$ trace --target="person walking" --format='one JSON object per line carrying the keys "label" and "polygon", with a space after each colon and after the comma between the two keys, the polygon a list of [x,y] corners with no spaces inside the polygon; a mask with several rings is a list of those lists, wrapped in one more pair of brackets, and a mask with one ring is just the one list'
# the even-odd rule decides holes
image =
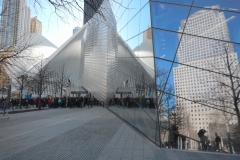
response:
{"label": "person walking", "polygon": [[91,109],[94,101],[94,96],[91,96],[90,101],[91,107]]}
{"label": "person walking", "polygon": [[4,117],[6,113],[7,119],[9,119],[8,112],[8,110],[10,106],[10,102],[7,97],[6,99],[3,103],[2,101],[3,111],[3,118],[6,118]]}
{"label": "person walking", "polygon": [[61,107],[62,101],[60,97],[58,100],[58,104],[59,108]]}
{"label": "person walking", "polygon": [[67,109],[68,105],[68,98],[66,96],[66,102],[65,100],[66,107]]}
{"label": "person walking", "polygon": [[88,95],[87,100],[88,110],[90,107],[90,99]]}
{"label": "person walking", "polygon": [[203,151],[206,151],[207,147],[206,145],[207,143],[208,137],[204,135],[207,131],[204,129],[200,129],[198,133],[198,135],[200,139],[201,146]]}
{"label": "person walking", "polygon": [[221,142],[221,138],[219,137],[217,133],[215,133],[215,137],[216,135],[215,139],[216,147],[216,151],[220,152],[218,151],[220,151],[220,147],[219,147]]}

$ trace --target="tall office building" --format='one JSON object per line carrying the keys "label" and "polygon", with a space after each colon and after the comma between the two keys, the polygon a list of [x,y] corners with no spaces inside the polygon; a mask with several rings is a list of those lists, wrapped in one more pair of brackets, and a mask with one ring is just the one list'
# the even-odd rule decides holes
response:
{"label": "tall office building", "polygon": [[[232,59],[238,59],[237,55],[234,51],[232,44],[214,40],[215,39],[221,39],[226,41],[230,41],[227,23],[232,17],[226,19],[223,12],[220,12],[216,10],[200,10],[189,17],[184,32],[190,35],[183,35],[177,54],[179,65],[178,67],[174,68],[174,78],[175,94],[177,95],[176,102],[178,107],[184,107],[188,113],[190,118],[189,119],[196,132],[203,128],[207,130],[209,129],[209,123],[214,123],[216,120],[216,114],[217,110],[198,103],[195,103],[193,101],[205,103],[211,98],[215,98],[212,91],[218,87],[217,79],[220,79],[227,84],[229,79],[221,75],[209,71],[198,69],[196,68],[202,68],[219,72],[219,68],[223,68],[225,58],[224,57],[226,46],[227,44],[228,56]],[[186,20],[182,20],[179,32],[182,32],[185,24],[186,24]],[[214,107],[218,106],[217,102],[214,102],[208,105]],[[230,120],[230,124],[237,123],[236,119]],[[219,6],[212,6],[211,9],[219,9]],[[191,35],[198,35],[199,36],[189,36]],[[191,99],[192,101],[188,101],[187,99]],[[187,65],[180,65],[182,63]],[[233,65],[238,65],[237,63]],[[221,71],[224,72],[224,69]]]}
{"label": "tall office building", "polygon": [[35,33],[42,34],[42,22],[37,19],[37,16],[36,16],[32,18],[31,18],[30,33]]}
{"label": "tall office building", "polygon": [[146,39],[150,39],[151,41],[152,37],[152,30],[149,26],[147,30],[143,32],[143,41],[148,40]]}
{"label": "tall office building", "polygon": [[85,0],[84,3],[84,20],[83,24],[86,24],[93,16],[99,8],[103,1],[104,0]]}
{"label": "tall office building", "polygon": [[73,30],[73,35],[79,30],[82,28],[78,26],[76,26]]}
{"label": "tall office building", "polygon": [[30,9],[27,5],[26,0],[13,0],[15,1],[7,0],[3,0],[2,7],[3,15],[0,17],[2,17],[1,22],[1,37],[0,39],[1,47],[17,46],[21,43],[24,43],[30,32]]}

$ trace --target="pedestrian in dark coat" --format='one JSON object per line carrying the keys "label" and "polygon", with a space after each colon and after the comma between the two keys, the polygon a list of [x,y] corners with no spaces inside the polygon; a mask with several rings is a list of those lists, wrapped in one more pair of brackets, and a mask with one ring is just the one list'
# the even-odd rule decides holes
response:
{"label": "pedestrian in dark coat", "polygon": [[6,99],[3,103],[2,101],[3,111],[3,118],[6,118],[4,117],[6,113],[7,119],[9,119],[8,113],[8,109],[10,108],[10,102],[7,97]]}

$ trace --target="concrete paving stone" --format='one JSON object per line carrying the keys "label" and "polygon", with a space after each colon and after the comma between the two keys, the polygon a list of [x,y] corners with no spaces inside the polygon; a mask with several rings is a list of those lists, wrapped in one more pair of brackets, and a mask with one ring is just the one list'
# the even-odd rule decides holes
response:
{"label": "concrete paving stone", "polygon": [[144,158],[142,157],[133,157],[133,159],[131,160],[144,160]]}
{"label": "concrete paving stone", "polygon": [[108,156],[107,156],[102,155],[98,157],[97,160],[110,160]]}
{"label": "concrete paving stone", "polygon": [[122,134],[121,137],[122,138],[127,138],[129,135],[129,131],[130,133],[129,129],[125,129]]}
{"label": "concrete paving stone", "polygon": [[[77,159],[97,159],[97,158],[108,143],[117,131],[117,129],[121,126],[122,122],[115,118],[115,122],[107,123],[109,120],[109,118],[99,118],[101,119],[96,118],[88,123],[86,123],[76,128],[59,135],[54,138],[40,144],[32,148],[26,150],[8,158],[9,159],[15,159],[18,157],[19,160],[24,159],[35,159],[37,156],[37,159]],[[78,154],[78,157],[73,156]],[[28,155],[27,157],[24,155]],[[105,116],[108,117],[110,116]]]}
{"label": "concrete paving stone", "polygon": [[122,148],[120,149],[125,148],[125,143],[126,145],[127,138],[120,138],[115,147],[116,148]]}
{"label": "concrete paving stone", "polygon": [[131,143],[127,144],[125,144],[125,147],[123,147],[129,150],[133,150],[134,148],[134,143],[129,144]]}
{"label": "concrete paving stone", "polygon": [[[207,160],[209,159],[214,160],[223,159],[240,160],[239,156],[229,155],[217,153],[211,153],[164,149],[159,148],[135,130],[130,126],[126,124],[106,109],[96,107],[90,110],[86,108],[60,109],[52,109],[35,112],[29,112],[16,114],[12,114],[10,120],[0,119],[0,126],[1,130],[0,135],[0,159],[19,160],[67,160],[89,159],[108,160],[116,159],[137,160],[145,159],[168,160],[186,160],[191,159],[195,160],[202,159]],[[138,125],[143,129],[147,122],[141,115],[138,115],[139,121]],[[144,131],[150,135],[152,134],[145,129]]]}
{"label": "concrete paving stone", "polygon": [[139,149],[134,149],[133,152],[133,158],[138,157],[143,157],[143,150]]}
{"label": "concrete paving stone", "polygon": [[121,160],[132,160],[132,158],[124,157],[122,157]]}
{"label": "concrete paving stone", "polygon": [[133,144],[135,141],[135,137],[128,137],[126,143],[127,144]]}
{"label": "concrete paving stone", "polygon": [[144,149],[143,152],[144,159],[147,158],[151,159],[155,159],[154,152],[152,148],[150,149]]}
{"label": "concrete paving stone", "polygon": [[130,149],[124,148],[122,155],[122,157],[127,158],[132,158],[133,156],[133,149]]}
{"label": "concrete paving stone", "polygon": [[190,153],[176,151],[175,152],[179,159],[193,160],[194,159],[199,160],[203,160],[202,157],[198,157],[200,156],[196,153],[191,153],[189,152]]}
{"label": "concrete paving stone", "polygon": [[142,139],[140,139],[136,138],[134,144],[134,149],[142,149],[143,151],[143,144]]}
{"label": "concrete paving stone", "polygon": [[108,149],[114,149],[116,147],[117,143],[118,142],[114,142],[110,141],[107,146],[106,149],[110,148]]}
{"label": "concrete paving stone", "polygon": [[117,143],[119,141],[120,137],[121,136],[114,136],[111,141],[112,142]]}
{"label": "concrete paving stone", "polygon": [[[164,153],[165,151],[166,157],[170,160],[179,160],[180,159],[174,151],[176,150],[168,149],[163,149]],[[183,160],[187,159],[186,160],[188,159],[186,158],[185,156]]]}
{"label": "concrete paving stone", "polygon": [[123,151],[123,149],[119,149],[117,148],[116,150],[115,148],[111,154],[110,158],[113,159],[121,159]]}

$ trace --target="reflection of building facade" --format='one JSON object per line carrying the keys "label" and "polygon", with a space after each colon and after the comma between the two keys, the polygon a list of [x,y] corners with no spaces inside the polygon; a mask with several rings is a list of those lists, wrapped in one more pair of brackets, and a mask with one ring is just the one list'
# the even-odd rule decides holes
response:
{"label": "reflection of building facade", "polygon": [[83,24],[86,24],[94,15],[98,10],[101,5],[103,1],[104,0],[85,0],[84,3],[84,20]]}
{"label": "reflection of building facade", "polygon": [[2,16],[1,23],[1,35],[0,42],[2,47],[6,47],[19,45],[19,44],[24,42],[27,39],[30,32],[30,9],[31,8],[27,7],[26,0],[14,0],[16,1],[3,0],[2,7],[2,11],[4,11]]}
{"label": "reflection of building facade", "polygon": [[76,26],[73,30],[73,35],[79,30],[82,28],[78,26]]}
{"label": "reflection of building facade", "polygon": [[143,41],[147,40],[148,39],[152,40],[152,30],[153,29],[149,28],[147,30],[143,32]]}
{"label": "reflection of building facade", "polygon": [[9,82],[9,77],[4,68],[3,65],[0,64],[0,88],[3,88],[8,86]]}
{"label": "reflection of building facade", "polygon": [[[8,87],[9,83],[9,76],[6,71],[3,64],[6,64],[4,63],[0,63],[0,88]],[[1,59],[5,57],[8,57],[11,53],[11,48],[6,49],[8,50],[3,50],[0,52],[1,56]],[[8,60],[3,60],[6,61]]]}
{"label": "reflection of building facade", "polygon": [[30,33],[33,33],[42,34],[42,22],[38,20],[36,16],[32,18],[31,18]]}
{"label": "reflection of building facade", "polygon": [[[214,40],[187,35],[183,35],[177,54],[179,64],[180,63],[184,63],[188,65],[198,67],[197,68],[189,67],[185,65],[180,65],[174,69],[174,80],[175,92],[177,96],[180,96],[176,100],[177,106],[187,108],[190,115],[190,121],[195,131],[197,131],[202,128],[208,130],[209,128],[209,123],[215,121],[213,114],[216,113],[216,110],[209,107],[180,98],[181,97],[185,97],[186,99],[190,99],[197,102],[202,102],[209,101],[213,97],[212,92],[213,88],[217,86],[216,79],[220,77],[214,73],[208,71],[204,71],[198,68],[203,68],[215,71],[220,68],[224,65],[224,57],[225,44]],[[223,12],[216,11],[212,10],[202,10],[195,13],[189,17],[185,30],[185,32],[189,34],[196,35],[229,41],[229,36],[228,29],[225,17]],[[232,44],[228,45],[228,53],[232,59],[237,59],[237,55],[234,52]],[[187,20],[183,20],[179,31],[183,31],[183,28]],[[208,104],[213,107],[216,107],[217,103]],[[219,9],[219,6],[213,6],[212,9]],[[231,123],[236,123],[235,119],[235,121]],[[223,80],[226,82],[228,80]]]}
{"label": "reflection of building facade", "polygon": [[72,73],[69,79],[74,83],[75,91],[82,87],[84,88],[100,101],[104,101],[106,105],[115,94],[117,90],[123,87],[122,83],[128,81],[128,85],[127,89],[131,90],[132,94],[137,95],[135,88],[137,84],[142,84],[141,80],[145,81],[145,83],[153,83],[153,74],[147,71],[147,67],[145,70],[143,63],[139,63],[135,56],[134,52],[128,46],[117,33],[116,22],[108,1],[104,1],[102,5],[104,9],[100,10],[104,15],[105,20],[101,15],[97,14],[86,24],[61,47],[49,58],[48,66],[51,68],[61,68],[61,65],[65,62],[71,61],[71,63],[65,63],[67,72]]}
{"label": "reflection of building facade", "polygon": [[[154,60],[151,35],[151,30],[146,25],[146,28],[142,27],[138,34],[146,31],[146,37],[143,42],[141,35],[134,45],[129,44],[123,35],[118,35],[117,28],[117,23],[113,12],[109,0],[104,0],[99,9],[99,14],[94,14],[92,19],[91,19],[75,34],[49,57],[45,56],[42,64],[40,61],[31,61],[23,60],[20,65],[26,69],[28,74],[31,74],[37,72],[37,67],[43,64],[47,68],[48,66],[50,70],[54,70],[56,74],[59,74],[64,65],[66,73],[70,73],[69,79],[73,85],[65,88],[69,93],[65,95],[71,96],[89,93],[99,101],[102,101],[108,107],[109,102],[115,95],[119,98],[131,97],[132,108],[125,107],[130,110],[129,115],[131,117],[123,116],[127,120],[131,120],[133,115],[135,121],[128,121],[148,137],[154,142],[159,145],[159,139],[157,110],[157,106],[155,105],[156,91],[154,67]],[[59,80],[57,76],[51,73],[52,77],[48,82],[47,87],[43,96],[48,95],[53,95],[53,93],[55,82]],[[37,53],[34,55],[38,55],[38,51],[42,51],[42,46],[54,47],[48,43],[44,43],[44,45],[38,44],[34,50]],[[115,109],[119,107],[113,106],[114,107],[109,107],[112,111],[121,116]],[[150,11],[139,12],[136,14],[150,15]],[[150,5],[147,1],[142,7],[148,9]],[[17,70],[19,69],[9,65],[9,70]],[[36,35],[34,39],[38,39],[39,38],[42,43],[41,35]],[[124,17],[124,23],[128,23]],[[20,60],[17,60],[16,64],[19,64]],[[147,97],[150,102],[145,101]],[[13,73],[9,72],[10,76]],[[122,103],[125,100],[121,99]],[[122,112],[121,108],[119,111]],[[60,96],[60,94],[55,95]]]}

